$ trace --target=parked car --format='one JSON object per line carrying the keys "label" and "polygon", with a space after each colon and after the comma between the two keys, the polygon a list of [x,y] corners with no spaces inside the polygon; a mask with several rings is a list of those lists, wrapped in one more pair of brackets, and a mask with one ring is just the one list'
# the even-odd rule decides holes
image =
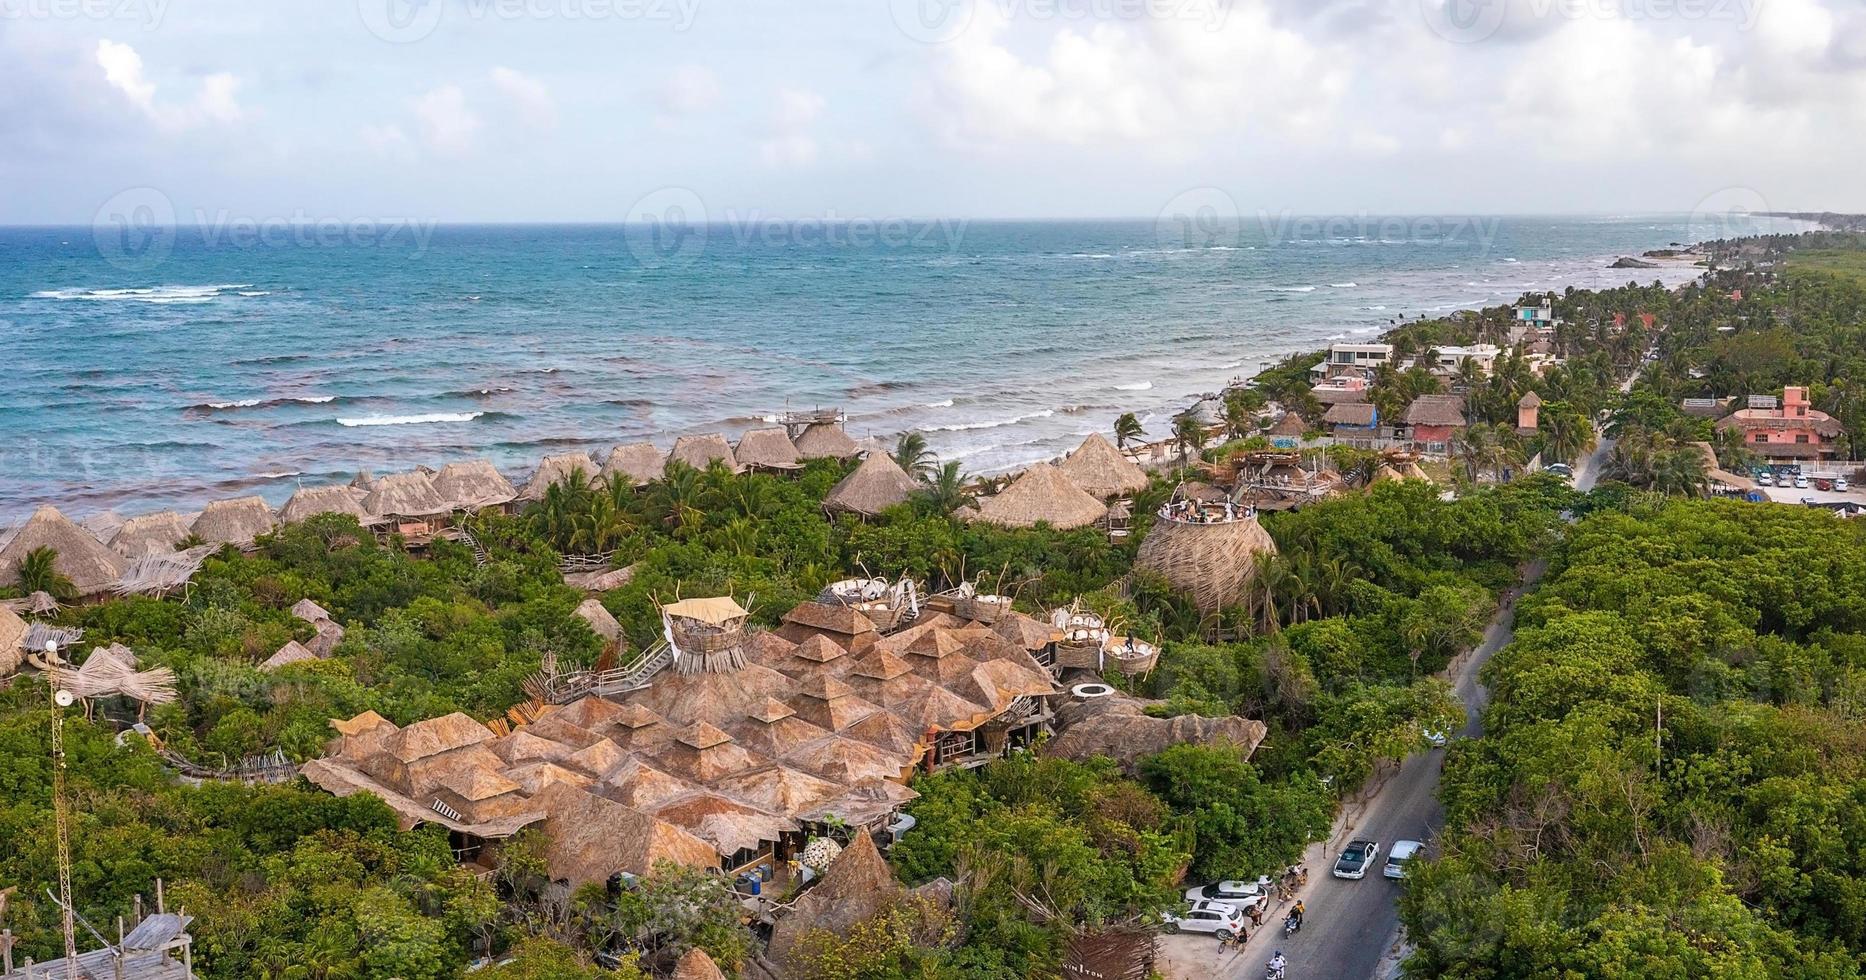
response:
{"label": "parked car", "polygon": [[1335,877],[1353,880],[1362,879],[1379,853],[1379,844],[1364,839],[1352,841],[1336,860],[1332,873]]}
{"label": "parked car", "polygon": [[1544,471],[1548,473],[1570,481],[1574,478],[1574,472],[1571,465],[1564,463],[1555,463],[1544,467]]}
{"label": "parked car", "polygon": [[1794,486],[1798,489],[1805,489],[1810,485],[1806,476],[1797,474],[1794,478]]}
{"label": "parked car", "polygon": [[1162,913],[1163,928],[1167,933],[1188,932],[1216,933],[1243,930],[1245,922],[1244,913],[1236,907],[1226,903],[1211,901],[1195,902],[1184,914]]}
{"label": "parked car", "polygon": [[1833,489],[1833,484],[1831,480],[1826,478],[1819,478],[1814,481],[1814,487],[1819,490],[1824,491],[1829,491]]}
{"label": "parked car", "polygon": [[1850,482],[1844,477],[1839,477],[1834,482],[1834,490],[1838,492],[1848,492],[1850,489]]}
{"label": "parked car", "polygon": [[1247,913],[1254,906],[1263,905],[1267,900],[1264,887],[1258,882],[1254,881],[1225,880],[1214,884],[1193,888],[1186,891],[1185,897],[1188,902],[1194,904],[1205,901],[1214,901],[1232,905]]}
{"label": "parked car", "polygon": [[1756,481],[1759,485],[1764,487],[1773,486],[1774,482],[1771,472],[1765,471],[1760,473],[1756,477]]}
{"label": "parked car", "polygon": [[1448,743],[1449,737],[1445,732],[1428,729],[1423,729],[1423,736],[1427,743],[1434,748],[1439,748],[1443,747]]}
{"label": "parked car", "polygon": [[1423,847],[1422,842],[1411,840],[1396,840],[1389,852],[1382,874],[1387,878],[1396,880],[1406,878],[1406,864],[1415,857]]}

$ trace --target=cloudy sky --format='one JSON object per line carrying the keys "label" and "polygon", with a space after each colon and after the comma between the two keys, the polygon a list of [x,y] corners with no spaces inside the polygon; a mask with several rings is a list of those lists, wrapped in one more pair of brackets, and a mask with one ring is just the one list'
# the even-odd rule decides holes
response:
{"label": "cloudy sky", "polygon": [[709,213],[786,217],[1153,217],[1178,197],[1217,188],[1245,209],[1321,214],[1690,211],[1711,200],[1778,209],[1866,209],[1866,4],[1845,0],[0,0],[0,223],[86,223],[126,189],[157,188],[182,215],[298,220],[615,221],[674,187]]}

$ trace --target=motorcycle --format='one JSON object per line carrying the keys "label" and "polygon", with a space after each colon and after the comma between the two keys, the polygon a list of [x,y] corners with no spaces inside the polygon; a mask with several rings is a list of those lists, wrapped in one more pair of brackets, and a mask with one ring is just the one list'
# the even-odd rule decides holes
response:
{"label": "motorcycle", "polygon": [[1275,963],[1272,963],[1266,966],[1266,980],[1285,980],[1285,968]]}
{"label": "motorcycle", "polygon": [[1300,920],[1293,916],[1286,916],[1284,923],[1284,933],[1286,939],[1294,936],[1300,927]]}

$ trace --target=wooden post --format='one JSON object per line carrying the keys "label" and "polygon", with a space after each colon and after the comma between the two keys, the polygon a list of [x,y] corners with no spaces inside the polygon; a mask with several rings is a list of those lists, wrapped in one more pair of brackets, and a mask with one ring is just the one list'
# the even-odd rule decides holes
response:
{"label": "wooden post", "polygon": [[14,943],[14,939],[10,929],[0,929],[0,968],[4,973],[9,974],[13,972],[12,950]]}

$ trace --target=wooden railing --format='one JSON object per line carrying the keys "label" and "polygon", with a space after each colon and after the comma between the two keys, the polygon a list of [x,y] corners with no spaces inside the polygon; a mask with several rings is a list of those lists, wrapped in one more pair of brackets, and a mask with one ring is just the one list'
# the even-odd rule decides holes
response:
{"label": "wooden railing", "polygon": [[648,649],[627,665],[604,671],[580,671],[554,676],[545,683],[552,703],[564,704],[588,695],[613,696],[648,687],[657,673],[673,662],[674,649],[663,641]]}

